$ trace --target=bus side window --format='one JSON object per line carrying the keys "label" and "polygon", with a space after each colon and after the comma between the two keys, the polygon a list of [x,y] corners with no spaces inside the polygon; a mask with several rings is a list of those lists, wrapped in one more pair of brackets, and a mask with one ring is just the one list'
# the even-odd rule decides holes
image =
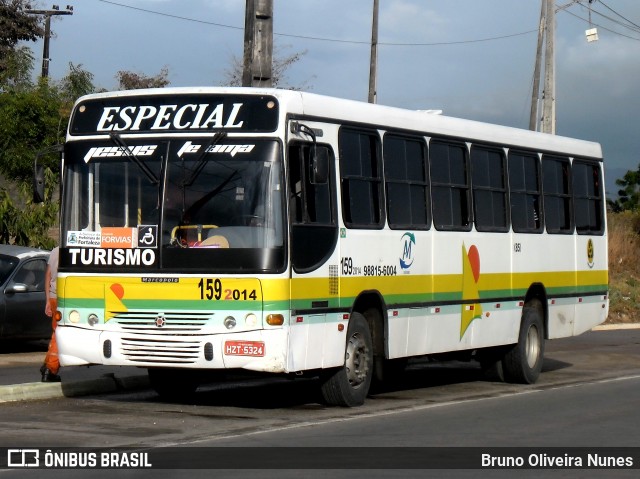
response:
{"label": "bus side window", "polygon": [[571,206],[570,177],[570,164],[568,158],[556,157],[548,155],[544,155],[542,160],[544,204],[546,230],[550,233],[569,234],[573,232],[573,212]]}
{"label": "bus side window", "polygon": [[509,222],[508,218],[506,181],[504,153],[501,149],[484,146],[479,146],[474,144],[471,148],[471,165],[474,217],[477,231],[498,231],[503,232],[508,231]]}
{"label": "bus side window", "polygon": [[598,164],[574,159],[572,166],[572,188],[574,215],[577,233],[580,234],[589,234],[602,235],[604,231],[603,195],[600,178],[600,169]]}
{"label": "bus side window", "polygon": [[371,228],[380,229],[384,226],[383,201],[383,189],[381,168],[381,145],[380,138],[377,132],[373,130],[363,130],[347,127],[341,127],[339,134],[340,162],[341,192],[343,219],[348,228]]}
{"label": "bus side window", "polygon": [[467,147],[464,143],[432,139],[429,146],[429,163],[431,176],[433,219],[436,230],[448,230],[469,231],[471,227],[471,213]]}
{"label": "bus side window", "polygon": [[521,233],[542,233],[542,218],[540,205],[541,187],[539,161],[537,154],[526,152],[518,152],[510,151],[508,158],[508,170],[512,227],[514,232]]}

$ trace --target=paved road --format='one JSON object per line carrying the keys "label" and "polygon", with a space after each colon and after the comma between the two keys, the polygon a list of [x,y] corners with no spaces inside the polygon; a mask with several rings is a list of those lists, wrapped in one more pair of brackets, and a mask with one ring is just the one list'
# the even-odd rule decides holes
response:
{"label": "paved road", "polygon": [[[62,368],[61,373],[63,380],[61,384],[44,384],[39,382],[40,377],[39,368],[43,361],[47,344],[44,340],[20,343],[0,343],[0,403],[27,400],[48,399],[108,393],[149,388],[145,369],[130,367],[87,366]],[[549,380],[555,383],[565,381],[574,382],[586,376],[604,378],[624,374],[624,370],[635,369],[634,357],[640,359],[638,343],[633,341],[640,332],[640,322],[636,324],[601,327],[595,331],[577,337],[547,342],[545,362],[541,381]],[[476,374],[475,365],[454,363],[447,365],[439,364],[433,368],[429,381],[438,381],[438,375],[450,368],[454,368],[464,379],[464,370],[471,368],[471,375]],[[593,348],[598,348],[599,362],[593,363]],[[413,369],[424,367],[424,363],[416,360]],[[412,381],[410,373],[405,380]],[[569,371],[563,371],[570,366]],[[442,381],[447,381],[443,376]]]}
{"label": "paved road", "polygon": [[[64,383],[56,399],[7,402],[0,405],[0,421],[3,425],[0,447],[130,447],[157,452],[159,446],[197,447],[224,446],[309,446],[299,452],[283,449],[292,454],[307,454],[308,459],[319,458],[314,447],[332,445],[342,448],[365,447],[364,457],[372,451],[366,447],[385,445],[397,447],[428,446],[629,446],[640,447],[640,433],[634,421],[640,397],[640,329],[591,332],[576,338],[548,342],[544,368],[538,384],[528,386],[493,383],[483,379],[476,365],[461,363],[444,364],[414,361],[396,388],[372,395],[363,407],[351,409],[324,407],[319,401],[315,382],[274,379],[255,379],[204,386],[191,403],[165,403],[142,384],[107,394],[60,398],[66,392],[69,397],[72,384],[96,385],[105,373],[132,378],[139,377],[140,370],[113,371],[108,368],[84,368],[63,370]],[[366,477],[512,477],[539,477],[543,471],[415,471],[382,469],[366,472]],[[41,361],[44,351],[14,352],[0,356],[0,375],[20,380],[22,373],[30,381]],[[636,471],[570,470],[554,471],[554,477],[637,477]],[[260,469],[260,477],[326,477],[327,471],[277,471]],[[47,471],[47,477],[87,477],[87,471]],[[219,477],[248,477],[250,470],[226,471]],[[144,477],[176,477],[176,471],[153,471]],[[362,471],[340,471],[333,477],[364,477]],[[52,385],[34,383],[23,386],[37,391]],[[247,449],[236,450],[234,458],[246,457]],[[189,477],[205,477],[202,471],[190,470]],[[208,455],[221,450],[202,449]]]}

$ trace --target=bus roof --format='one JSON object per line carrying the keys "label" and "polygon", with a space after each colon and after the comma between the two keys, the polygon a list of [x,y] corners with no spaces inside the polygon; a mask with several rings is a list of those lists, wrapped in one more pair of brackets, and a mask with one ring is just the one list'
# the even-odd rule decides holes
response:
{"label": "bus roof", "polygon": [[372,125],[381,129],[391,129],[418,132],[427,136],[442,136],[529,149],[545,152],[554,152],[574,156],[602,159],[602,150],[599,143],[494,124],[452,117],[421,110],[411,110],[298,91],[264,88],[226,87],[171,87],[167,88],[131,90],[92,94],[80,98],[77,103],[85,100],[142,96],[234,94],[269,95],[277,98],[280,103],[282,115],[288,115],[355,124]]}

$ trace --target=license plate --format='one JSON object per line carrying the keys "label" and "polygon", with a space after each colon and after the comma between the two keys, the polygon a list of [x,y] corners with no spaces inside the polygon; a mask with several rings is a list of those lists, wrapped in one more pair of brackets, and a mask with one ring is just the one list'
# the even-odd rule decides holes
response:
{"label": "license plate", "polygon": [[230,356],[246,356],[261,357],[265,355],[265,346],[263,341],[226,341],[224,344],[224,354]]}

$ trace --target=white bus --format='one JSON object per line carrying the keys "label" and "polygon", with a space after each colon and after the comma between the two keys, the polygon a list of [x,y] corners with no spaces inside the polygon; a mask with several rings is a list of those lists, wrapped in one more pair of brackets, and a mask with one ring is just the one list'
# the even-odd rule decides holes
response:
{"label": "white bus", "polygon": [[373,380],[387,380],[408,357],[455,353],[474,360],[508,382],[535,383],[541,370],[545,340],[577,335],[604,321],[608,311],[608,271],[602,151],[596,143],[443,116],[304,93],[271,89],[171,88],[94,94],[79,99],[73,110],[63,154],[58,344],[62,366],[96,364],[147,367],[151,383],[161,396],[195,392],[204,371],[228,369],[318,377],[324,399],[330,404],[352,406],[363,404]]}

